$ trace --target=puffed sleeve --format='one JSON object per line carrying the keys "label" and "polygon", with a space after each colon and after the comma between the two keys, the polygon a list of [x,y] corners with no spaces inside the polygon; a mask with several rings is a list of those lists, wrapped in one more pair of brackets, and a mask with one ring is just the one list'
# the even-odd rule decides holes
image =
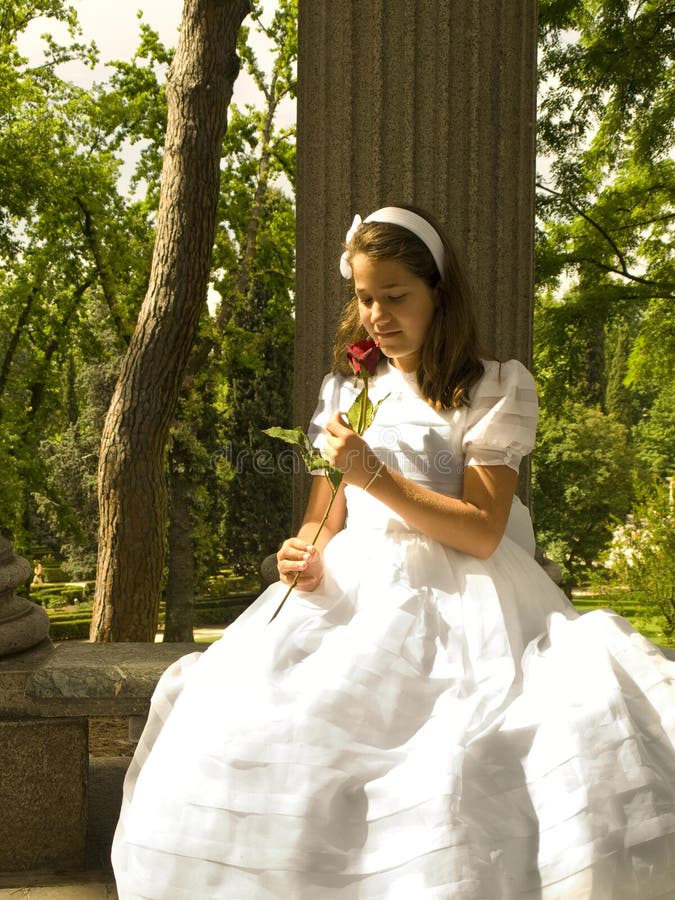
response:
{"label": "puffed sleeve", "polygon": [[501,364],[495,361],[486,361],[484,375],[474,387],[467,414],[462,446],[465,456],[465,466],[488,465],[506,465],[518,472],[521,459],[531,451],[534,445],[538,413],[538,403],[535,383],[531,374],[518,360],[510,360]]}
{"label": "puffed sleeve", "polygon": [[[324,378],[320,387],[317,405],[311,418],[307,433],[308,439],[315,448],[322,452],[326,438],[325,425],[339,408],[341,386],[344,379],[329,372]],[[311,474],[322,474],[324,470],[314,470]]]}

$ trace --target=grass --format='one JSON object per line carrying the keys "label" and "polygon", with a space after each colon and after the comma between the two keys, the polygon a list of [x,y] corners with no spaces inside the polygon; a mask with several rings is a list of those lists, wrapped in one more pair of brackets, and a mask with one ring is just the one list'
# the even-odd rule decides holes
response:
{"label": "grass", "polygon": [[666,637],[663,630],[663,620],[659,617],[638,606],[630,596],[622,591],[598,593],[581,589],[572,591],[572,603],[581,612],[598,609],[610,609],[629,621],[633,626],[637,630],[653,643],[663,647],[675,648],[675,636]]}

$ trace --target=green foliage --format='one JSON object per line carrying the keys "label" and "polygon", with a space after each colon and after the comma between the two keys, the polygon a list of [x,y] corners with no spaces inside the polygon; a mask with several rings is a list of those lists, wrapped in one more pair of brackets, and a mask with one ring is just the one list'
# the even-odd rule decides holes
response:
{"label": "green foliage", "polygon": [[78,399],[77,416],[65,426],[57,439],[43,440],[39,447],[39,455],[44,464],[45,474],[44,492],[35,492],[33,499],[35,519],[33,531],[39,526],[41,531],[50,535],[63,559],[62,566],[67,575],[78,580],[94,578],[96,567],[98,519],[97,488],[97,471],[102,425],[115,382],[117,366],[116,362],[85,364],[76,376],[73,388]]}
{"label": "green foliage", "polygon": [[293,379],[293,279],[295,244],[295,210],[287,191],[292,188],[295,171],[295,129],[278,129],[275,123],[281,101],[295,95],[295,62],[297,54],[297,0],[284,0],[277,5],[270,25],[263,24],[258,4],[253,4],[251,19],[268,40],[272,50],[272,70],[264,72],[249,45],[247,28],[242,29],[238,48],[244,64],[264,99],[261,109],[232,107],[224,148],[221,214],[224,225],[217,235],[214,251],[214,289],[221,297],[214,324],[223,377],[218,392],[220,446],[214,456],[214,466],[224,490],[220,535],[223,560],[240,573],[257,573],[264,557],[275,550],[291,528],[291,459],[278,453],[273,440],[262,431],[272,424],[291,424]]}
{"label": "green foliage", "polygon": [[673,76],[673,52],[675,48],[675,30],[670,0],[646,0],[637,4],[630,0],[539,0],[540,44],[540,78],[547,85],[541,104],[542,116],[539,132],[542,151],[556,153],[555,168],[559,181],[578,181],[577,157],[572,156],[566,161],[559,152],[562,146],[569,154],[590,155],[599,165],[614,157],[632,154],[643,158],[666,157],[672,144],[675,115],[675,80]]}
{"label": "green foliage", "polygon": [[[219,526],[222,509],[223,486],[219,471],[211,464],[218,447],[220,425],[216,403],[217,392],[222,373],[211,366],[195,375],[180,397],[178,407],[171,430],[168,460],[168,476],[171,487],[179,479],[185,484],[191,561],[194,575],[193,591],[205,585],[209,577],[218,567],[220,560]],[[177,512],[173,507],[169,514],[175,519]],[[169,559],[169,566],[177,561]]]}
{"label": "green foliage", "polygon": [[[634,430],[637,460],[645,472],[654,479],[664,479],[671,476],[675,469],[675,383],[660,391],[649,409]],[[649,483],[650,477],[645,477],[645,482]]]}
{"label": "green foliage", "polygon": [[165,78],[175,52],[162,44],[157,33],[145,24],[141,24],[139,45],[131,61],[116,61],[112,64],[115,72],[111,80],[111,90],[103,96],[101,112],[115,129],[118,148],[125,139],[132,144],[141,143],[140,157],[130,183],[131,190],[135,190],[144,184],[146,195],[143,207],[149,211],[156,210],[159,199],[159,188],[167,114]]}
{"label": "green foliage", "polygon": [[[74,5],[57,0],[5,4],[0,11],[0,461],[0,526],[25,553],[37,542],[61,557],[69,577],[91,577],[95,568],[97,528],[96,478],[101,428],[122,355],[132,332],[148,278],[166,123],[165,79],[174,54],[141,20],[138,47],[131,59],[111,62],[113,73],[108,81],[84,91],[59,77],[57,65],[69,57],[93,66],[97,48],[82,43]],[[273,52],[272,70],[265,72],[247,45],[247,28],[239,44],[243,61],[261,92],[262,108],[234,109],[223,151],[222,224],[214,251],[213,288],[222,297],[219,317],[203,316],[202,339],[172,431],[168,471],[189,481],[189,512],[196,581],[200,585],[219,563],[224,519],[230,515],[236,531],[244,507],[251,509],[245,526],[254,534],[249,559],[259,563],[270,542],[290,527],[290,482],[282,472],[229,486],[233,472],[213,464],[221,448],[235,443],[255,455],[261,426],[290,419],[293,318],[294,208],[285,191],[291,190],[295,171],[295,129],[277,129],[274,119],[283,100],[295,97],[297,0],[282,0],[267,23],[254,3],[250,26],[264,33]],[[37,17],[45,17],[44,64],[32,68],[16,49],[23,30]],[[129,197],[120,184],[122,151],[128,143],[142,146]],[[61,48],[49,35],[51,19],[67,25],[71,42]],[[278,510],[279,522],[268,530],[270,506]]]}
{"label": "green foliage", "polygon": [[[536,245],[537,279],[534,362],[542,404],[542,432],[535,458],[535,497],[540,536],[553,556],[568,567],[568,577],[581,577],[600,552],[611,527],[611,516],[625,515],[636,492],[673,473],[675,438],[673,389],[675,266],[672,250],[672,229],[675,218],[675,165],[672,152],[675,133],[675,82],[673,78],[675,29],[670,0],[540,0],[539,166]],[[555,503],[578,507],[556,510]],[[591,461],[593,442],[597,464]],[[603,504],[603,484],[609,498]]]}
{"label": "green foliage", "polygon": [[74,8],[58,2],[5,5],[0,28],[0,203],[5,215],[0,223],[0,457],[4,474],[0,497],[0,527],[13,538],[19,552],[36,538],[58,551],[59,543],[71,545],[70,557],[81,557],[74,570],[91,571],[91,530],[95,528],[96,510],[91,510],[91,484],[97,455],[95,432],[86,421],[90,413],[83,396],[76,402],[77,384],[94,366],[114,366],[128,340],[144,290],[150,256],[152,224],[140,205],[121,198],[117,184],[121,162],[118,151],[129,130],[122,118],[112,115],[112,93],[100,86],[84,91],[58,77],[55,65],[69,57],[91,64],[96,56],[95,49],[75,42],[61,48],[45,35],[45,63],[32,69],[19,54],[14,43],[30,20],[42,14],[67,23],[73,38],[79,33]]}
{"label": "green foliage", "polygon": [[235,605],[228,605],[227,607],[213,608],[209,609],[199,605],[195,606],[194,624],[198,627],[226,627],[234,621],[248,607],[248,602]]}
{"label": "green foliage", "polygon": [[672,488],[662,487],[644,501],[636,505],[625,523],[616,527],[608,551],[603,559],[608,578],[602,588],[606,592],[619,587],[624,590],[626,599],[633,602],[646,613],[658,616],[662,621],[664,634],[669,638],[675,637],[675,519]]}
{"label": "green foliage", "polygon": [[32,584],[30,588],[30,599],[46,608],[53,609],[60,609],[69,605],[79,605],[78,615],[81,614],[82,605],[88,603],[93,596],[94,582],[90,581],[75,584],[66,582],[51,582],[47,584]]}
{"label": "green foliage", "polygon": [[84,618],[80,618],[61,621],[54,621],[50,623],[49,635],[52,641],[75,640],[88,640],[91,623],[91,616]]}
{"label": "green foliage", "polygon": [[[48,608],[50,623],[50,636],[54,641],[71,640],[84,640],[88,638],[91,621],[91,602],[80,602],[75,609],[65,607],[73,602],[76,590],[82,593],[82,587],[78,585],[55,585],[46,590],[31,592],[31,599]],[[241,579],[229,577],[222,582],[220,595],[214,599],[209,595],[195,599],[194,623],[195,627],[227,627],[247,608],[257,595],[257,584],[255,592],[243,592],[236,589]]]}
{"label": "green foliage", "polygon": [[225,490],[225,508],[222,523],[222,557],[238,573],[257,573],[265,556],[276,550],[291,528],[291,474],[293,470],[293,458],[278,453],[278,445],[263,430],[273,422],[290,422],[292,414],[292,396],[293,326],[289,307],[282,317],[262,301],[239,310],[241,320],[246,322],[247,329],[228,328],[224,357],[227,379],[223,400],[222,429],[223,442],[217,466],[227,479]]}
{"label": "green foliage", "polygon": [[612,519],[624,516],[630,507],[632,492],[632,458],[626,427],[597,409],[578,403],[570,403],[555,415],[545,415],[542,419],[533,460],[533,494],[534,520],[538,541],[548,555],[562,566],[565,579],[568,583],[586,577],[611,533]]}

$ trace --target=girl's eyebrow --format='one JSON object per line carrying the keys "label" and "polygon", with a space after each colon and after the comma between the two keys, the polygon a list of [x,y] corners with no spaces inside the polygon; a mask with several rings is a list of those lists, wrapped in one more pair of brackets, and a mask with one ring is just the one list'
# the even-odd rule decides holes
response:
{"label": "girl's eyebrow", "polygon": [[[380,286],[380,290],[402,289],[406,286],[395,282],[387,284]],[[355,293],[363,292],[365,290],[359,287],[355,287]]]}

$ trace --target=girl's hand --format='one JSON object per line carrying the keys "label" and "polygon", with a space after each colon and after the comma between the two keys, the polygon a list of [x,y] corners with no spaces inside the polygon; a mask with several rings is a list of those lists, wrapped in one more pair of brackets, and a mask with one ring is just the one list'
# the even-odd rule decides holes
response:
{"label": "girl's hand", "polygon": [[317,549],[299,538],[295,537],[285,540],[277,554],[277,565],[280,581],[289,586],[300,572],[296,585],[299,590],[312,591],[318,586],[323,576],[323,562]]}
{"label": "girl's hand", "polygon": [[362,487],[366,486],[380,465],[378,458],[361,436],[346,423],[342,413],[338,413],[325,425],[328,436],[323,454],[333,466],[342,472],[346,483]]}

